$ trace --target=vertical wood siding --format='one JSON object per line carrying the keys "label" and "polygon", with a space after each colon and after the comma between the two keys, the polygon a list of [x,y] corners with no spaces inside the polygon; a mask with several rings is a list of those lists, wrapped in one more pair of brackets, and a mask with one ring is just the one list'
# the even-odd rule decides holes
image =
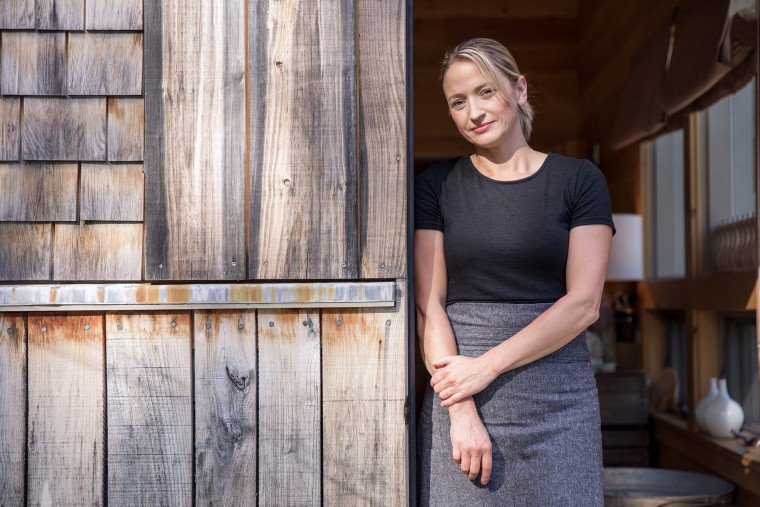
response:
{"label": "vertical wood siding", "polygon": [[66,91],[65,75],[66,71],[65,60],[66,34],[61,32],[51,33],[23,32],[4,32],[2,38],[0,92],[4,94],[17,95],[64,95]]}
{"label": "vertical wood siding", "polygon": [[324,501],[326,505],[402,505],[405,501],[405,489],[398,486],[405,483],[406,472],[405,411],[405,343],[406,315],[403,306],[399,309],[390,311],[383,309],[350,310],[324,310],[322,322],[323,348],[322,370],[323,408],[323,477]]}
{"label": "vertical wood siding", "polygon": [[0,199],[0,221],[76,221],[78,168],[76,164],[0,164],[0,189],[13,189]]}
{"label": "vertical wood siding", "polygon": [[144,102],[142,98],[108,98],[108,161],[142,161],[144,150]]}
{"label": "vertical wood siding", "polygon": [[106,318],[107,343],[108,483],[109,505],[156,505],[189,506],[192,502],[192,463],[191,332],[190,315],[186,313],[157,315],[109,314]]}
{"label": "vertical wood siding", "polygon": [[249,104],[251,159],[250,263],[248,275],[252,278],[352,278],[357,276],[356,173],[355,20],[354,2],[346,0],[327,0],[316,3],[299,0],[288,2],[251,0],[251,9],[249,35],[249,67],[252,71]]}
{"label": "vertical wood siding", "polygon": [[106,98],[24,98],[22,155],[25,160],[57,160],[104,161],[106,157]]}
{"label": "vertical wood siding", "polygon": [[26,436],[26,382],[27,378],[26,365],[27,350],[26,345],[26,328],[23,314],[0,313],[0,387],[0,450],[0,504],[7,506],[23,505],[25,488]]}
{"label": "vertical wood siding", "polygon": [[20,157],[20,99],[16,98],[0,98],[0,161],[18,161]]}
{"label": "vertical wood siding", "polygon": [[67,57],[68,95],[142,95],[143,34],[70,33],[68,37]]}
{"label": "vertical wood siding", "polygon": [[260,353],[258,426],[259,430],[259,505],[317,505],[321,502],[320,359],[320,336],[319,315],[315,312],[282,311],[259,312],[259,349]]}
{"label": "vertical wood siding", "polygon": [[143,0],[122,0],[118,1],[108,0],[87,0],[86,5],[86,25],[87,30],[142,30],[143,24]]}
{"label": "vertical wood siding", "polygon": [[358,0],[357,5],[358,55],[360,152],[358,156],[360,189],[361,276],[365,278],[404,277],[406,272],[406,189],[407,185],[406,120],[406,63],[405,24],[406,0],[378,2],[374,0]]}
{"label": "vertical wood siding", "polygon": [[103,315],[29,315],[28,340],[29,380],[28,386],[29,406],[28,449],[28,504],[33,505],[90,506],[103,505],[104,441],[104,404]]}
{"label": "vertical wood siding", "polygon": [[[141,222],[143,217],[144,179],[142,164],[126,164],[122,165],[110,164],[82,164],[81,168],[80,189],[80,219],[88,221],[116,221]],[[141,255],[136,259],[139,266]]]}
{"label": "vertical wood siding", "polygon": [[257,504],[257,381],[256,312],[231,313],[227,312],[199,311],[194,314],[195,374],[195,433],[196,505],[220,505],[253,506]]}
{"label": "vertical wood siding", "polygon": [[[406,504],[405,462],[407,457],[404,414],[405,316],[403,309],[260,310],[260,311],[205,311],[139,314],[116,312],[58,315],[0,313],[0,386],[0,505],[22,505],[26,488],[30,504],[77,505],[191,505],[194,496],[196,505],[358,505],[399,506]],[[25,372],[24,321],[28,318],[29,372]],[[24,482],[24,459],[29,461],[28,482]],[[28,410],[24,394],[29,383]]]}
{"label": "vertical wood siding", "polygon": [[0,223],[0,281],[34,281],[49,280],[51,275],[51,264],[52,228],[51,224],[11,223]]}
{"label": "vertical wood siding", "polygon": [[145,5],[145,95],[146,135],[145,158],[146,188],[146,278],[150,280],[163,279],[245,279],[245,83],[244,6],[242,0],[226,0],[215,3],[191,0],[173,1],[164,0]]}

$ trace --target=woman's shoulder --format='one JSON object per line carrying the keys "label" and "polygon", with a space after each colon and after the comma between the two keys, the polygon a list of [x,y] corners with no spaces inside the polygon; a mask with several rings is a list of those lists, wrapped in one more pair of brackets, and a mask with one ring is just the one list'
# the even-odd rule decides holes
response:
{"label": "woman's shoulder", "polygon": [[454,170],[462,166],[465,160],[470,156],[466,155],[461,156],[442,161],[435,162],[430,165],[417,176],[415,180],[435,180],[442,181]]}

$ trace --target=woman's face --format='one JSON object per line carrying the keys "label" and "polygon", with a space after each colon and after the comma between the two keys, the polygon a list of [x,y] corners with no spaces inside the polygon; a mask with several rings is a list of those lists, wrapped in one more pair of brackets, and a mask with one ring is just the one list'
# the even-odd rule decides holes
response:
{"label": "woman's face", "polygon": [[451,117],[463,137],[477,147],[488,149],[513,140],[513,136],[521,136],[524,142],[524,137],[520,127],[517,105],[522,103],[527,99],[525,80],[522,76],[518,79],[517,86],[513,87],[507,78],[503,78],[503,85],[510,97],[510,102],[506,101],[498,92],[495,84],[488,81],[480,72],[474,63],[465,60],[454,62],[445,73],[443,80],[443,90],[447,100]]}

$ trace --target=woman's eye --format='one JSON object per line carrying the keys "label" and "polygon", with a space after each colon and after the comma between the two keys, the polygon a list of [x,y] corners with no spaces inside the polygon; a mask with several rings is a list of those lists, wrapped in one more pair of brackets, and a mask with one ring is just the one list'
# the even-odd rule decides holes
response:
{"label": "woman's eye", "polygon": [[454,109],[460,109],[465,106],[465,101],[461,100],[456,100],[451,103],[451,108]]}
{"label": "woman's eye", "polygon": [[486,88],[481,91],[481,95],[484,96],[489,96],[493,94],[494,93],[493,89],[489,88]]}

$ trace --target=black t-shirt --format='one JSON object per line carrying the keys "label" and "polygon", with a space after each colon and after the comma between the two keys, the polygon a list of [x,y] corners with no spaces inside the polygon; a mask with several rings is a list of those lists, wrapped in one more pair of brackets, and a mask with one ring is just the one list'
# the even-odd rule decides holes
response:
{"label": "black t-shirt", "polygon": [[448,274],[447,303],[460,302],[554,302],[566,294],[566,267],[570,229],[579,225],[604,224],[614,228],[608,189],[603,174],[593,163],[550,153],[538,171],[526,178],[513,181],[498,181],[486,177],[475,168],[468,155],[432,166],[415,179],[415,229],[432,229],[444,232],[444,252]]}

